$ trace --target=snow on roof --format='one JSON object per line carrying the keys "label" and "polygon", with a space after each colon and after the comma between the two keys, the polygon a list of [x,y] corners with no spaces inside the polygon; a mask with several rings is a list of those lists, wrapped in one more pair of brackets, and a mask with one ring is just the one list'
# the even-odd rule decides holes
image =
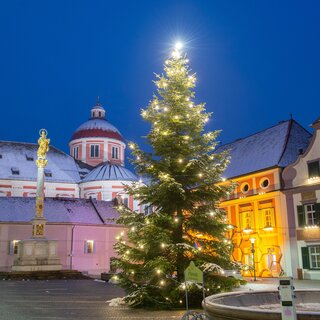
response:
{"label": "snow on roof", "polygon": [[[44,209],[44,216],[48,222],[55,223],[68,223],[91,224],[114,224],[116,223],[109,220],[109,219],[118,217],[118,213],[113,207],[113,201],[96,201],[94,202],[88,199],[45,198]],[[35,216],[35,198],[15,197],[0,197],[0,222],[29,222]]]}
{"label": "snow on roof", "polygon": [[84,182],[93,181],[109,180],[126,181],[138,181],[138,177],[130,171],[122,166],[113,164],[107,162],[100,165],[95,168],[89,173],[88,173],[82,181]]}
{"label": "snow on roof", "polygon": [[124,140],[119,130],[105,119],[97,118],[91,118],[91,119],[87,121],[78,127],[71,137],[70,141],[77,139],[88,137],[107,137],[123,141]]}
{"label": "snow on roof", "polygon": [[274,126],[242,139],[239,139],[231,143],[223,145],[217,148],[215,152],[219,153],[226,150],[230,150],[231,161],[223,175],[226,178],[230,178],[239,176],[269,168],[277,166],[284,167],[295,161],[303,148],[304,151],[308,146],[311,136],[312,135],[294,120],[287,120],[289,121],[284,121]]}
{"label": "snow on roof", "polygon": [[[2,156],[0,159],[0,179],[29,180],[36,181],[37,177],[37,167],[35,161],[37,158],[37,153],[38,145],[30,143],[16,142],[0,141],[0,153]],[[52,172],[52,177],[48,176],[45,177],[45,181],[52,182],[58,182],[77,183],[80,179],[79,173],[77,167],[73,158],[65,153],[50,145],[47,155],[48,163],[46,167],[47,171]],[[11,168],[16,168],[19,170],[19,174],[12,174]]]}
{"label": "snow on roof", "polygon": [[91,200],[99,213],[100,217],[102,218],[105,223],[110,223],[110,221],[119,217],[119,214],[114,207],[115,207],[115,205],[113,201],[98,201],[94,199]]}

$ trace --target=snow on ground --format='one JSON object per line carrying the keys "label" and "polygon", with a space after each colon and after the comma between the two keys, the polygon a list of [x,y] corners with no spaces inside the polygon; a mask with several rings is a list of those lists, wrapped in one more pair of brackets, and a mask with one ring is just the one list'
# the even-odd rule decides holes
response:
{"label": "snow on ground", "polygon": [[[319,312],[320,310],[320,303],[298,303],[300,304],[296,304],[296,307],[297,311],[310,311]],[[264,304],[262,305],[256,306],[254,305],[249,308],[255,309],[272,310],[280,310],[280,304]]]}
{"label": "snow on ground", "polygon": [[125,306],[126,304],[124,300],[124,298],[116,298],[112,299],[105,302],[110,304],[108,305],[111,307],[116,307]]}

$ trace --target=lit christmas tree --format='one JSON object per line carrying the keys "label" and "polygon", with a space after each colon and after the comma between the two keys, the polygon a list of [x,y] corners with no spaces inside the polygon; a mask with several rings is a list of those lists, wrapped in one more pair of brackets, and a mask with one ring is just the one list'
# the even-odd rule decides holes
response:
{"label": "lit christmas tree", "polygon": [[[113,263],[120,272],[118,276],[120,284],[128,294],[125,300],[133,306],[160,308],[180,307],[184,306],[184,271],[192,260],[200,268],[208,270],[214,266],[229,267],[232,245],[226,237],[228,226],[225,214],[219,207],[219,200],[226,197],[231,188],[223,184],[221,175],[227,166],[228,154],[214,154],[218,131],[204,133],[204,127],[211,115],[205,112],[204,104],[194,103],[196,76],[188,68],[188,58],[180,53],[181,48],[178,44],[170,59],[165,62],[163,75],[157,75],[157,93],[150,102],[148,107],[142,111],[142,118],[151,123],[151,129],[146,139],[152,148],[152,153],[143,152],[134,142],[129,144],[135,158],[132,161],[138,173],[148,178],[148,185],[137,183],[128,188],[128,192],[151,212],[141,214],[133,211],[122,205],[117,208],[121,214],[118,222],[129,229],[126,237],[119,235],[115,246],[118,256]],[[208,271],[205,275],[205,288],[209,294],[234,284],[232,280],[216,276]],[[202,299],[202,291],[196,286],[189,285],[190,302],[199,305]]]}

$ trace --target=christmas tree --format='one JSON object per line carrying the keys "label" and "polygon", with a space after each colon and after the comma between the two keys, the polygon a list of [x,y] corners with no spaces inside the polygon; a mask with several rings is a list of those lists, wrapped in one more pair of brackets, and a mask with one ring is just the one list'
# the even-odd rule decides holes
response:
{"label": "christmas tree", "polygon": [[[199,268],[206,269],[205,278],[205,287],[208,293],[218,292],[223,286],[223,277],[215,276],[211,269],[222,267],[230,267],[230,258],[232,245],[226,237],[228,226],[225,213],[219,209],[219,200],[226,197],[231,187],[223,184],[221,176],[229,161],[227,153],[217,154],[213,152],[217,144],[216,138],[220,131],[205,132],[204,128],[211,115],[205,112],[205,104],[195,104],[195,91],[196,75],[189,69],[187,56],[180,52],[181,47],[177,46],[172,55],[164,64],[164,74],[156,76],[155,83],[157,90],[147,108],[141,111],[142,117],[151,124],[151,129],[147,136],[147,142],[151,145],[152,152],[144,152],[134,143],[129,144],[134,157],[133,162],[137,173],[148,178],[148,184],[136,183],[127,188],[128,193],[134,196],[148,212],[138,213],[120,204],[118,208],[120,215],[118,222],[128,228],[126,238],[119,234],[115,247],[118,257],[114,259],[114,265],[119,271],[118,277],[120,284],[128,294],[126,299],[132,306],[141,307],[170,308],[184,305],[184,271],[192,260]],[[201,305],[202,293],[198,287],[187,284],[191,302]],[[225,279],[229,286],[231,280]]]}

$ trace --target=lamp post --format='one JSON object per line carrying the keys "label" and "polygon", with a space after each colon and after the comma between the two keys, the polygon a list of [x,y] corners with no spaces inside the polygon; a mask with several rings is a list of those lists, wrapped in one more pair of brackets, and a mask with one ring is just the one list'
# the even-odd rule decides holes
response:
{"label": "lamp post", "polygon": [[250,238],[251,245],[252,261],[253,267],[254,277],[254,281],[256,281],[256,275],[255,260],[255,248],[254,244],[255,242],[255,238]]}

